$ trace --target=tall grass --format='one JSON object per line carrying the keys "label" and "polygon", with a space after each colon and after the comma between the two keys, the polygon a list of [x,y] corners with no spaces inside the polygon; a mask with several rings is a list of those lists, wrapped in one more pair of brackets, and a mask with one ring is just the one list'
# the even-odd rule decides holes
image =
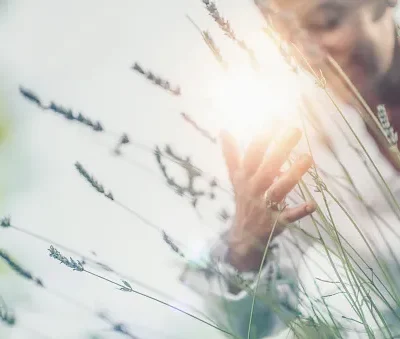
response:
{"label": "tall grass", "polygon": [[[299,312],[295,319],[288,319],[270,295],[258,291],[262,268],[267,258],[275,230],[276,222],[267,242],[261,240],[263,255],[254,290],[238,271],[236,276],[223,276],[215,262],[202,262],[197,269],[217,276],[239,289],[247,291],[252,296],[252,304],[249,313],[247,339],[255,338],[252,324],[256,302],[268,305],[287,326],[292,336],[298,338],[346,338],[354,335],[371,338],[393,338],[399,333],[395,325],[400,322],[400,300],[397,279],[392,267],[379,252],[379,247],[353,216],[353,212],[335,191],[331,184],[336,179],[326,174],[323,164],[316,163],[305,178],[297,187],[295,199],[299,202],[311,199],[319,203],[317,211],[310,219],[313,229],[304,230],[297,224],[287,226],[294,235],[292,245],[302,250],[296,235],[301,234],[311,241],[319,258],[310,257],[309,252],[304,252],[301,260],[315,287],[317,294],[309,296],[310,286],[299,278],[298,285]],[[221,193],[233,196],[232,190],[219,179],[196,166],[190,157],[183,156],[169,145],[150,147],[131,137],[128,133],[111,131],[101,122],[66,108],[52,101],[46,106],[38,95],[25,87],[20,87],[21,95],[44,111],[50,111],[70,122],[78,123],[92,130],[94,139],[100,134],[108,134],[116,143],[110,146],[119,158],[127,159],[130,146],[153,154],[158,171],[153,174],[161,177],[164,183],[196,209],[202,199],[214,200],[216,195]],[[123,293],[134,293],[185,315],[230,337],[241,338],[229,326],[220,323],[189,305],[184,309],[168,303],[169,295],[162,299],[146,293],[131,286],[147,287],[145,283],[116,270],[105,263],[91,259],[46,237],[13,225],[10,218],[5,216],[0,223],[3,230],[12,229],[50,245],[49,252],[51,257],[73,270],[90,275],[94,278],[118,288]],[[332,93],[322,70],[315,70],[295,45],[283,47],[282,42],[272,27],[263,28],[279,50],[285,51],[283,57],[294,71],[294,78],[307,74],[314,78],[321,97],[327,98],[339,118],[339,128],[351,145],[359,150],[359,159],[370,173],[371,186],[377,184],[396,218],[400,219],[400,206],[381,170]],[[164,228],[122,202],[92,174],[78,161],[75,168],[92,189],[127,212],[146,227],[151,228],[179,258],[184,266],[188,247],[165,232]],[[400,156],[394,135],[386,132],[390,129],[383,115],[377,117],[375,109],[369,107],[336,62],[330,58],[329,63],[355,98],[357,109],[383,147],[389,149],[393,161],[400,166]],[[396,226],[369,206],[351,173],[331,146],[324,151],[337,161],[347,188],[363,207],[390,251],[391,258],[398,265],[395,249],[390,246],[394,239],[387,239],[387,228],[394,234]],[[203,0],[205,11],[213,18],[223,34],[248,55],[249,62],[254,72],[258,71],[260,62],[252,48],[234,32],[231,23],[222,16],[214,2]],[[324,137],[324,129],[317,123],[317,131],[311,129],[316,115],[314,105],[318,100],[308,97],[304,101],[299,114],[308,153],[314,155],[315,150],[311,134],[316,132]],[[176,97],[185,96],[185,91],[135,62],[132,70],[161,89]],[[189,18],[199,32],[199,41],[203,40],[223,70],[228,73],[231,67],[209,33],[201,29]],[[13,260],[11,256],[0,250],[0,257],[20,276],[33,282],[40,288],[47,288],[45,283]],[[193,128],[193,133],[199,133],[207,140],[217,145],[217,140],[213,133],[197,122],[187,113],[181,113],[182,118]],[[96,314],[115,332],[129,338],[137,338],[123,323],[111,321],[105,314]],[[170,162],[180,166],[186,175],[187,184],[183,185],[167,172]],[[18,313],[15,317],[4,307],[0,311],[0,320],[11,326],[18,326]],[[343,215],[347,226],[355,230],[358,244],[347,236],[336,217],[338,211]],[[351,311],[352,316],[345,315],[330,300],[340,294],[343,307]],[[208,182],[207,189],[196,189],[198,181]],[[326,274],[326,278],[315,277],[315,267]],[[111,271],[121,278],[117,281],[106,277]],[[332,293],[324,293],[321,286],[332,286]],[[231,219],[224,209],[221,215],[225,220]],[[65,251],[75,258],[65,256],[58,249]],[[306,65],[306,69],[301,70],[299,64]],[[161,295],[160,291],[154,290],[154,294]],[[80,303],[69,298],[70,303]],[[323,257],[323,263],[317,262]]]}

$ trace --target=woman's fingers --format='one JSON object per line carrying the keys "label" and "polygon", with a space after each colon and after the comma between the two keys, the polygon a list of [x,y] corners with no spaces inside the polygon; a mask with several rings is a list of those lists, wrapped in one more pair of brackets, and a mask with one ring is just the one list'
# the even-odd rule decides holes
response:
{"label": "woman's fingers", "polygon": [[282,211],[279,218],[280,224],[286,225],[297,221],[311,214],[316,210],[317,206],[315,202],[311,201],[305,203],[295,207],[291,208],[287,208]]}
{"label": "woman's fingers", "polygon": [[313,162],[311,156],[304,154],[297,159],[287,172],[286,172],[274,183],[270,187],[267,191],[267,196],[270,201],[279,203],[285,198],[287,194],[291,192],[311,166]]}
{"label": "woman's fingers", "polygon": [[243,168],[247,177],[252,177],[259,167],[263,161],[266,150],[272,138],[271,133],[265,132],[255,137],[249,146],[244,157],[243,164]]}
{"label": "woman's fingers", "polygon": [[241,163],[240,156],[239,148],[235,139],[230,133],[226,131],[222,131],[220,135],[222,144],[222,149],[225,161],[228,171],[230,179],[232,183],[239,168]]}
{"label": "woman's fingers", "polygon": [[251,184],[253,188],[254,194],[261,194],[267,190],[271,185],[278,173],[282,165],[284,164],[293,148],[297,145],[301,137],[301,131],[298,129],[291,129],[283,138],[274,148],[264,159],[263,164],[259,168],[251,180]]}

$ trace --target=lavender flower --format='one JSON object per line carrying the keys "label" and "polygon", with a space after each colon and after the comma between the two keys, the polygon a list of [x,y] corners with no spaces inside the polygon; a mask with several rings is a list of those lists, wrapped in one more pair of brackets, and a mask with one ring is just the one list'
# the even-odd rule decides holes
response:
{"label": "lavender flower", "polygon": [[216,21],[219,26],[224,32],[228,37],[235,41],[237,41],[236,36],[233,30],[230,25],[229,21],[223,18],[220,14],[214,2],[213,2],[209,0],[202,0],[205,5],[207,10],[212,18]]}
{"label": "lavender flower", "polygon": [[9,256],[5,251],[0,249],[0,258],[4,260],[13,271],[25,279],[33,281],[36,284],[41,287],[43,287],[43,284],[41,280],[33,276],[30,272],[25,269]]}
{"label": "lavender flower", "polygon": [[126,325],[122,323],[116,323],[112,320],[110,319],[108,315],[103,312],[99,312],[101,313],[98,313],[98,317],[106,322],[111,326],[112,330],[113,331],[122,335],[129,338],[134,339],[138,339],[138,337],[134,335],[128,330]]}
{"label": "lavender flower", "polygon": [[394,130],[390,123],[385,106],[383,105],[378,105],[377,108],[377,115],[380,123],[383,129],[387,140],[391,146],[397,145],[398,139],[398,134]]}
{"label": "lavender flower", "polygon": [[6,228],[12,227],[11,226],[11,221],[10,217],[3,217],[0,222],[0,226]]}
{"label": "lavender flower", "polygon": [[28,100],[36,104],[44,110],[50,110],[58,114],[62,115],[65,119],[70,120],[76,121],[87,126],[91,128],[96,132],[100,132],[104,131],[103,125],[98,121],[93,122],[92,120],[84,116],[82,113],[74,114],[72,110],[59,105],[52,101],[50,103],[48,106],[44,106],[38,96],[31,91],[20,86],[20,93]]}
{"label": "lavender flower", "polygon": [[93,176],[89,175],[89,174],[83,166],[79,162],[75,162],[75,166],[78,171],[92,186],[94,188],[100,193],[106,197],[111,200],[114,200],[113,194],[110,192],[106,193],[104,188]]}
{"label": "lavender flower", "polygon": [[122,146],[130,143],[130,141],[129,137],[125,132],[120,138],[117,145],[116,146],[114,150],[114,153],[118,155],[122,154],[121,153],[121,148]]}
{"label": "lavender flower", "polygon": [[217,138],[212,135],[211,132],[210,132],[205,129],[201,127],[194,121],[192,117],[191,117],[187,114],[183,112],[182,111],[181,115],[184,120],[189,124],[195,128],[200,134],[211,142],[215,144],[217,143]]}
{"label": "lavender flower", "polygon": [[15,315],[11,312],[10,311],[4,300],[0,296],[0,320],[10,326],[11,326],[15,325],[16,321]]}
{"label": "lavender flower", "polygon": [[45,110],[52,110],[52,111],[61,115],[65,118],[69,120],[73,120],[85,125],[91,128],[96,132],[100,132],[104,131],[104,128],[102,124],[98,121],[94,122],[89,118],[85,117],[82,113],[79,112],[76,116],[71,109],[68,109],[53,102],[52,101],[48,107],[44,107]]}
{"label": "lavender flower", "polygon": [[84,269],[83,265],[80,261],[76,261],[70,257],[70,259],[68,259],[60,253],[57,249],[52,246],[50,246],[49,251],[50,252],[49,256],[59,261],[66,266],[71,268],[75,271],[84,271]]}
{"label": "lavender flower", "polygon": [[258,62],[256,59],[254,51],[247,46],[246,42],[237,38],[228,20],[224,19],[220,14],[214,2],[209,0],[202,0],[206,7],[206,8],[210,15],[215,21],[223,32],[227,36],[232,40],[237,43],[237,45],[249,55],[252,65],[255,70],[258,70],[259,66]]}
{"label": "lavender flower", "polygon": [[223,59],[221,53],[219,49],[212,38],[209,32],[200,29],[200,28],[193,20],[190,16],[186,15],[188,19],[196,29],[202,36],[204,41],[213,54],[215,58],[218,62],[225,70],[228,68],[228,64]]}
{"label": "lavender flower", "polygon": [[209,32],[205,31],[203,31],[202,34],[203,38],[207,45],[210,49],[216,59],[224,69],[227,69],[228,68],[228,64],[227,63],[223,58],[219,49],[215,43]]}
{"label": "lavender flower", "polygon": [[132,67],[133,70],[139,73],[153,83],[161,87],[174,95],[179,96],[181,95],[181,90],[179,86],[175,87],[171,86],[170,82],[165,80],[160,77],[155,75],[150,71],[145,71],[139,64],[135,62],[135,63]]}
{"label": "lavender flower", "polygon": [[19,88],[20,93],[28,100],[36,104],[40,107],[42,107],[41,101],[40,100],[36,94],[30,90],[22,87],[21,85]]}
{"label": "lavender flower", "polygon": [[180,256],[183,257],[185,257],[183,253],[179,248],[167,234],[163,231],[162,233],[163,237],[163,239],[169,246],[172,250]]}
{"label": "lavender flower", "polygon": [[193,207],[197,207],[198,199],[206,195],[206,192],[202,190],[197,190],[195,187],[195,181],[201,177],[201,171],[192,164],[189,157],[184,158],[180,156],[172,150],[171,146],[166,145],[164,152],[171,160],[180,166],[186,171],[188,179],[186,185],[182,185],[177,183],[173,177],[168,173],[166,165],[162,162],[163,154],[157,146],[154,152],[156,159],[161,171],[167,182],[167,183],[178,195],[183,196],[186,194],[191,198],[191,203]]}

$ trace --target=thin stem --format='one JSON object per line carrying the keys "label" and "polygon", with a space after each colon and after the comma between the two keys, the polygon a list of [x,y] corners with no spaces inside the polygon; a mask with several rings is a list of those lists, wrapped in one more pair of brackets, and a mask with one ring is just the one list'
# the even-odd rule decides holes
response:
{"label": "thin stem", "polygon": [[[211,327],[216,329],[235,338],[238,338],[235,336],[231,333],[223,329],[196,316],[181,309],[166,302],[146,294],[142,292],[140,292],[131,288],[129,291],[130,292],[134,293],[149,299],[173,309],[186,315]],[[92,272],[85,269],[82,271],[85,272],[93,276],[105,281],[118,287],[126,289],[126,286],[122,284],[116,282],[112,280]]]}
{"label": "thin stem", "polygon": [[278,222],[279,217],[282,211],[279,211],[279,212],[274,223],[266,245],[260,265],[256,282],[256,284],[252,300],[248,330],[248,339],[250,339],[251,332],[251,328],[253,315],[255,303],[255,300],[261,276],[262,271],[265,261],[266,257],[272,237],[275,231],[276,226]]}
{"label": "thin stem", "polygon": [[[167,298],[175,298],[155,288],[151,287],[146,284],[131,277],[126,274],[119,272],[110,267],[109,265],[97,260],[92,259],[86,256],[81,253],[66,246],[60,244],[50,239],[16,226],[12,225],[11,224],[10,228],[27,235],[31,237],[41,241],[47,244],[47,245],[52,244],[61,249],[83,259],[83,261],[88,262],[95,266],[99,266],[108,271],[115,274],[121,278],[129,281],[144,288],[148,289],[154,292]],[[212,321],[209,317],[199,310],[188,304],[182,304],[190,308],[194,311],[198,313]]]}

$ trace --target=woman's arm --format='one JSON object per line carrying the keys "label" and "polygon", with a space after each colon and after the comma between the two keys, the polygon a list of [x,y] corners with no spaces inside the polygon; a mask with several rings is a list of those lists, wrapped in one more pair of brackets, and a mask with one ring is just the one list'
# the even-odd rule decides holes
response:
{"label": "woman's arm", "polygon": [[[181,277],[181,281],[196,292],[201,294],[204,299],[210,315],[222,326],[240,338],[247,338],[254,293],[257,284],[258,270],[253,270],[245,272],[240,272],[226,260],[228,249],[224,235],[217,241],[215,246],[204,252],[201,262],[193,262],[187,265]],[[265,264],[260,274],[252,317],[252,338],[262,338],[275,335],[286,327],[297,316],[298,292],[297,268],[303,252],[307,246],[306,241],[299,242],[299,237],[294,238],[290,231],[285,231],[275,238],[270,245]]]}

